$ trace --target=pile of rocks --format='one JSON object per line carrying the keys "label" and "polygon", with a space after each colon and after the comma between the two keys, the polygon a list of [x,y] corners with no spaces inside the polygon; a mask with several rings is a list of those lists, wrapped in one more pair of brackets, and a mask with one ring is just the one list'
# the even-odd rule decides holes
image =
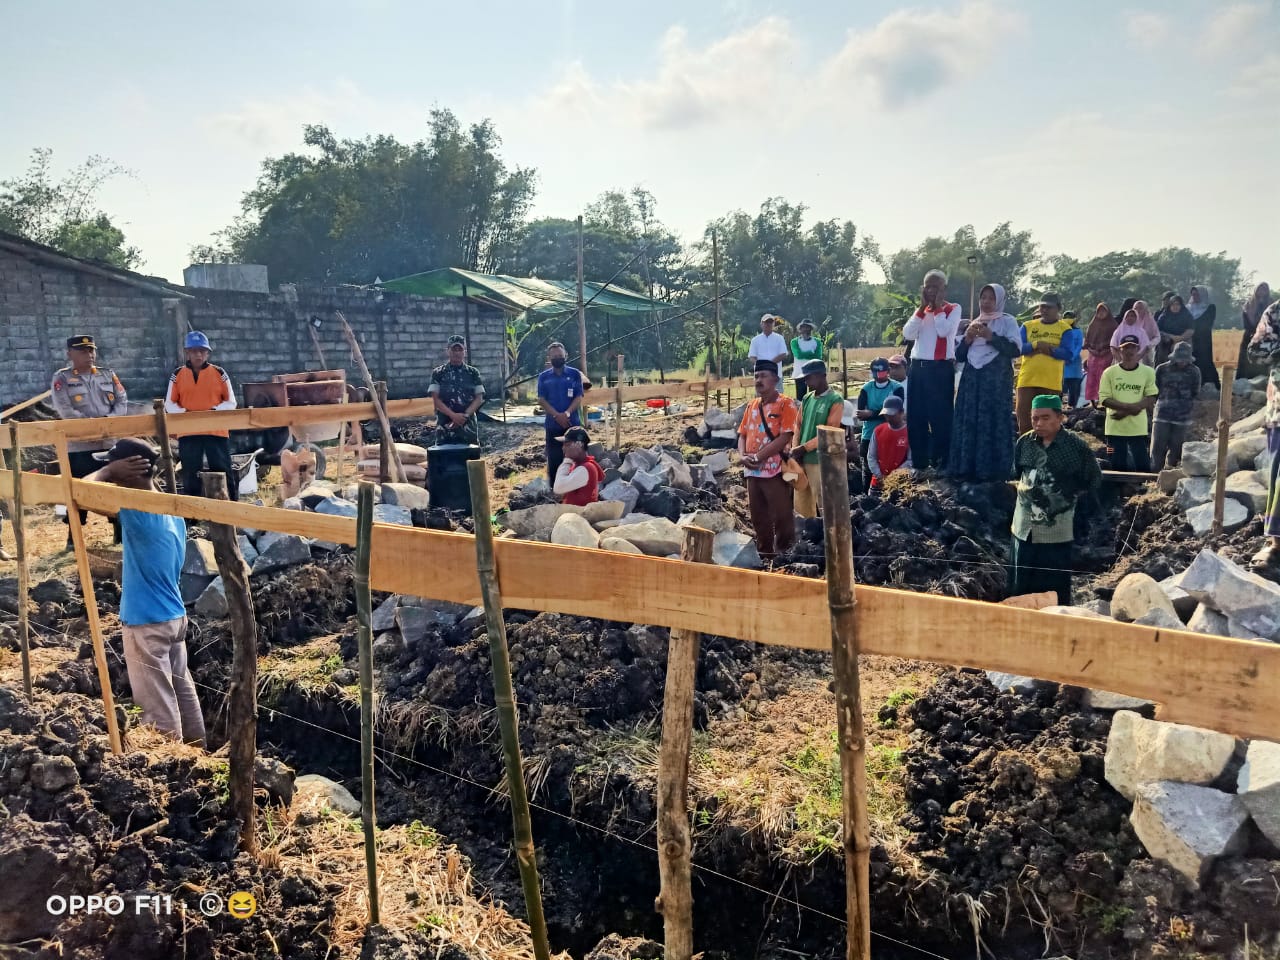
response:
{"label": "pile of rocks", "polygon": [[[412,526],[412,509],[426,510],[431,505],[428,490],[414,484],[389,482],[374,486],[374,522]],[[303,510],[331,516],[356,517],[358,490],[357,485],[347,485],[340,492],[333,483],[323,480],[314,480],[295,496],[286,499],[282,505],[285,509]]]}
{"label": "pile of rocks", "polygon": [[[1272,460],[1263,423],[1263,411],[1236,423],[1231,427],[1225,472],[1224,532],[1237,529],[1266,509]],[[1185,443],[1181,467],[1164,471],[1160,476],[1160,489],[1172,494],[1196,535],[1204,536],[1211,532],[1213,520],[1213,501],[1216,482],[1218,446],[1217,441]]]}
{"label": "pile of rocks", "polygon": [[[704,456],[699,463],[687,463],[678,449],[657,446],[629,451],[616,465],[607,466],[600,501],[583,507],[556,503],[543,503],[503,514],[499,519],[512,536],[570,546],[678,558],[685,527],[692,524],[716,533],[712,557],[717,564],[756,569],[762,564],[751,537],[737,529],[733,516],[725,512],[700,508],[700,493],[716,494],[731,462],[727,450]],[[526,502],[532,486],[546,483],[540,478],[520,489],[519,497]]]}
{"label": "pile of rocks", "polygon": [[[223,580],[219,574],[212,542],[201,537],[187,540],[185,557],[180,577],[180,588],[183,602],[205,617],[226,617],[228,609]],[[240,551],[250,575],[261,575],[311,561],[313,541],[303,537],[268,531],[242,530],[238,537]]]}
{"label": "pile of rocks", "polygon": [[737,447],[737,431],[746,410],[746,405],[742,404],[730,411],[726,411],[714,406],[707,409],[702,423],[696,428],[696,435],[703,445],[710,447]]}
{"label": "pile of rocks", "polygon": [[1266,844],[1280,846],[1280,744],[1257,740],[1245,744],[1226,734],[1178,724],[1147,719],[1134,711],[1119,711],[1114,717],[1105,757],[1105,778],[1121,795],[1134,803],[1130,818],[1135,832],[1152,858],[1167,863],[1198,888],[1218,859],[1266,854]]}

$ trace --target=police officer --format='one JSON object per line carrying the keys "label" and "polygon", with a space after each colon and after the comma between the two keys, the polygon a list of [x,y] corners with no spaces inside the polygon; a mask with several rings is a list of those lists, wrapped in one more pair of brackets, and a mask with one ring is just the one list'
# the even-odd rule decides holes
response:
{"label": "police officer", "polygon": [[[96,366],[96,344],[92,336],[83,334],[68,338],[66,342],[69,365],[57,371],[52,378],[51,389],[52,404],[59,417],[63,420],[119,416],[127,414],[127,393],[114,371]],[[69,440],[67,444],[72,477],[81,478],[95,471],[100,465],[93,454],[110,448],[112,440],[90,441]],[[80,511],[81,524],[87,521],[87,511]],[[66,545],[71,546],[70,533]]]}
{"label": "police officer", "polygon": [[448,362],[432,370],[429,393],[436,405],[437,421],[436,444],[479,444],[476,413],[485,400],[484,387],[478,369],[466,363],[466,341],[462,336],[454,335],[449,338],[447,348]]}

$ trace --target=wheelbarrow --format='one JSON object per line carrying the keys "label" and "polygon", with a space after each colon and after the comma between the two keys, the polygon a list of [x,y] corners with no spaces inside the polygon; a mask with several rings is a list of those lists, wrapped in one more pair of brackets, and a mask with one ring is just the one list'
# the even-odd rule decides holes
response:
{"label": "wheelbarrow", "polygon": [[[249,407],[292,407],[345,403],[348,393],[344,369],[278,374],[268,381],[243,383],[244,406]],[[316,476],[324,476],[326,457],[319,443],[339,439],[345,424],[341,420],[259,430],[231,431],[233,452],[246,453],[256,448],[259,463],[279,466],[281,452],[286,449],[294,450],[309,449],[316,454]]]}

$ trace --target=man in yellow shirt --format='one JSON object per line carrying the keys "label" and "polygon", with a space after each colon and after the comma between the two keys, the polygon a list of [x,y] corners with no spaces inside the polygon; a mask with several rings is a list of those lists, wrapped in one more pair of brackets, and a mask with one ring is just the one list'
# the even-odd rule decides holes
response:
{"label": "man in yellow shirt", "polygon": [[1139,362],[1142,341],[1135,335],[1125,335],[1120,342],[1120,363],[1107,368],[1103,373],[1099,387],[1099,400],[1106,411],[1105,436],[1112,469],[1122,471],[1150,472],[1151,465],[1148,444],[1148,412],[1155,404],[1158,393],[1154,369]]}
{"label": "man in yellow shirt", "polygon": [[1038,317],[1024,324],[1021,331],[1021,365],[1016,383],[1016,413],[1019,433],[1023,434],[1032,429],[1031,418],[1032,401],[1037,395],[1060,394],[1062,390],[1064,362],[1071,357],[1071,348],[1062,344],[1065,334],[1073,328],[1071,322],[1061,319],[1061,299],[1057,293],[1046,292],[1040,299]]}

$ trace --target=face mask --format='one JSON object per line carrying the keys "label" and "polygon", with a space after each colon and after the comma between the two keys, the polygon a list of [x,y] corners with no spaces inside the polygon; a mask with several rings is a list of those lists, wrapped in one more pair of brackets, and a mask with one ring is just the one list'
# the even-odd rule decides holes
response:
{"label": "face mask", "polygon": [[553,367],[557,370],[562,369],[566,364],[565,358],[561,357],[553,358],[551,362]]}
{"label": "face mask", "polygon": [[889,371],[877,371],[875,375],[876,382],[882,384],[889,380]]}

